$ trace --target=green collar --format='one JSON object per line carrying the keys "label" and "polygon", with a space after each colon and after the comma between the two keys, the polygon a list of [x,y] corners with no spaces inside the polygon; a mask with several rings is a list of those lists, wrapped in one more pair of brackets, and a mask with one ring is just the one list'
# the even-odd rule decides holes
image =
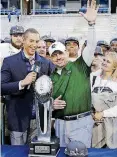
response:
{"label": "green collar", "polygon": [[70,70],[73,63],[69,61],[65,67],[64,69],[68,71]]}
{"label": "green collar", "polygon": [[[71,69],[71,65],[74,63],[69,61],[66,66],[61,70],[63,71],[64,70],[69,71]],[[55,71],[56,73],[58,69],[56,67]]]}

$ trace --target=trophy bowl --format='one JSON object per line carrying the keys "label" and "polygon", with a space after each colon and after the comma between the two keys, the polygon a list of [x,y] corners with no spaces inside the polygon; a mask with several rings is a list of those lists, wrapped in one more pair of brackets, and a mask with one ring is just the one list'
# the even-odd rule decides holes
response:
{"label": "trophy bowl", "polygon": [[35,94],[38,100],[41,104],[46,103],[50,98],[52,94],[52,82],[50,78],[48,76],[44,75],[40,77],[36,80],[35,85],[35,89],[34,87],[35,91]]}

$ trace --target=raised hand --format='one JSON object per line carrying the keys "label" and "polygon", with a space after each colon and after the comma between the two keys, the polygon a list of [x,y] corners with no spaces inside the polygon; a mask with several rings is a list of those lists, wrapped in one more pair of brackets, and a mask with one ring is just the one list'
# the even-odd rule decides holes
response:
{"label": "raised hand", "polygon": [[87,2],[87,12],[85,14],[81,12],[78,12],[90,23],[95,23],[97,15],[97,14],[99,7],[100,6],[96,6],[96,0],[92,0],[91,2],[91,6],[89,0]]}

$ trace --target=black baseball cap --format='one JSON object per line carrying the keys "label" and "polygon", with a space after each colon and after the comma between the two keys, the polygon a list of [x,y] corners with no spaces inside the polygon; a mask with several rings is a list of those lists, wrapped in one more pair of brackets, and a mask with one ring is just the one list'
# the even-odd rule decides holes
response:
{"label": "black baseball cap", "polygon": [[74,37],[70,37],[65,40],[65,46],[69,41],[73,41],[76,42],[79,47],[79,42],[78,38]]}
{"label": "black baseball cap", "polygon": [[21,26],[19,26],[15,25],[17,26],[12,26],[10,30],[10,35],[17,34],[24,34],[24,28]]}
{"label": "black baseball cap", "polygon": [[41,39],[42,40],[44,40],[46,42],[50,42],[54,43],[56,41],[53,37],[45,35],[46,36],[42,36]]}
{"label": "black baseball cap", "polygon": [[117,42],[117,38],[112,39],[110,42],[110,46],[112,43],[113,42]]}
{"label": "black baseball cap", "polygon": [[96,46],[95,53],[94,52],[95,57],[97,55],[103,56],[103,53],[100,46]]}
{"label": "black baseball cap", "polygon": [[102,46],[102,45],[109,49],[110,48],[109,44],[105,41],[103,40],[101,40],[97,42],[97,46]]}

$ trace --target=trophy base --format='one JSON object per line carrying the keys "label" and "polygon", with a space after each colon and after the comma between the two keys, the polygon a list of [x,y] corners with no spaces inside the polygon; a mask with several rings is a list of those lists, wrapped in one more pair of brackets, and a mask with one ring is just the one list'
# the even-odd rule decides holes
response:
{"label": "trophy base", "polygon": [[30,146],[30,149],[28,157],[57,157],[58,154],[60,150],[59,141],[60,140],[56,137],[52,137],[51,140],[51,142],[40,142],[36,139],[38,138],[36,136],[32,141],[29,146]]}

